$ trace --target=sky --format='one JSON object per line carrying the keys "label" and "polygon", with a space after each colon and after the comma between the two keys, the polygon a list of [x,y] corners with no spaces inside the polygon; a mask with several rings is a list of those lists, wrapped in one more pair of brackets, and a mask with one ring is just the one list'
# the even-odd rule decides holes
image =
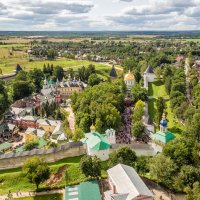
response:
{"label": "sky", "polygon": [[164,30],[200,30],[200,0],[0,0],[0,31],[81,31],[102,31],[106,30],[115,31]]}

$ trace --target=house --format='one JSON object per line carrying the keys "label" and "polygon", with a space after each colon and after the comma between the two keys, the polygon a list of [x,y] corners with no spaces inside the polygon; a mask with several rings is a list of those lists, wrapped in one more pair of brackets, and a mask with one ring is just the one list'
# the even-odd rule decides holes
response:
{"label": "house", "polygon": [[0,145],[0,154],[6,153],[7,152],[12,151],[13,144],[6,142],[1,144]]}
{"label": "house", "polygon": [[1,124],[0,125],[0,141],[8,140],[8,139],[12,138],[13,134],[15,133],[16,127],[16,126],[12,124],[3,123]]}
{"label": "house", "polygon": [[33,128],[37,128],[38,124],[37,126],[37,117],[28,115],[27,116],[20,118],[19,116],[16,120],[15,123],[18,127],[22,129]]}
{"label": "house", "polygon": [[25,132],[25,141],[28,142],[34,142],[38,141],[39,138],[43,138],[45,134],[45,131],[42,129],[28,128]]}
{"label": "house", "polygon": [[144,73],[143,78],[144,76],[144,88],[147,88],[148,90],[148,83],[150,82],[154,82],[155,76],[153,69],[149,64],[145,72]]}
{"label": "house", "polygon": [[161,145],[164,145],[170,141],[176,138],[174,134],[167,130],[167,121],[165,115],[166,114],[163,114],[162,119],[160,122],[160,131],[159,131],[152,136],[153,141]]}
{"label": "house", "polygon": [[67,141],[67,139],[64,132],[62,124],[60,124],[62,123],[58,124],[54,130],[51,135],[51,140],[56,143],[62,142],[63,141]]}
{"label": "house", "polygon": [[135,168],[122,164],[118,164],[112,168],[107,170],[110,189],[109,191],[104,192],[104,200],[153,200],[153,196],[152,192],[151,192],[137,173],[134,169]]}
{"label": "house", "polygon": [[134,76],[130,71],[129,69],[129,71],[126,75],[125,73],[124,80],[124,81],[128,90],[132,90],[131,89],[133,86],[135,81],[135,77]]}
{"label": "house", "polygon": [[87,87],[87,84],[84,83],[79,80],[73,79],[72,80],[70,76],[67,81],[64,81],[64,80],[57,85],[57,91],[61,96],[61,98],[65,98],[63,99],[69,98],[71,94],[75,92],[78,93],[79,93],[84,90],[85,87]]}
{"label": "house", "polygon": [[40,118],[37,122],[38,124],[38,128],[42,129],[46,132],[53,133],[56,127],[60,125],[61,125],[61,121],[57,120],[41,119]]}
{"label": "house", "polygon": [[114,129],[110,128],[111,129],[107,129],[105,132],[105,137],[108,141],[110,144],[116,144],[116,134]]}
{"label": "house", "polygon": [[87,152],[88,155],[92,156],[96,156],[102,160],[103,161],[107,160],[109,157],[110,150],[111,146],[111,144],[104,135],[103,135],[96,131],[96,129],[94,125],[93,124],[90,128],[91,131],[90,132],[85,134],[85,138],[81,139],[81,143],[82,141],[85,145]]}
{"label": "house", "polygon": [[78,185],[69,186],[65,187],[65,200],[99,200],[103,199],[101,197],[99,186],[97,181],[89,181],[87,182],[83,182]]}
{"label": "house", "polygon": [[56,84],[54,84],[54,82],[50,80],[49,83],[46,78],[46,76],[43,84],[43,88],[41,90],[42,95],[48,95],[52,93],[56,92]]}

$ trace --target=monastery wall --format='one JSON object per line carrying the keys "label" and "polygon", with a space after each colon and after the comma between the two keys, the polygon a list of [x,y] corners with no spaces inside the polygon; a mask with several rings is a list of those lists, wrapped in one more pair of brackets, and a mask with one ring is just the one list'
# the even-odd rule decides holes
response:
{"label": "monastery wall", "polygon": [[82,143],[77,142],[79,143],[72,142],[65,145],[63,145],[59,147],[46,150],[41,150],[33,149],[35,150],[28,151],[21,153],[15,153],[5,154],[0,156],[0,170],[4,169],[8,169],[15,168],[23,166],[23,165],[26,160],[27,159],[34,156],[39,156],[39,157],[44,159],[45,161],[49,163],[58,161],[59,160],[70,157],[73,157],[83,155],[86,153]]}

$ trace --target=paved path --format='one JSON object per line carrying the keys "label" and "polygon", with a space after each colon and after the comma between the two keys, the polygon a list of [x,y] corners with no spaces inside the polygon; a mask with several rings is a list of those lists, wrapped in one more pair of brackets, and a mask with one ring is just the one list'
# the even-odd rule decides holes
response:
{"label": "paved path", "polygon": [[70,106],[64,109],[69,113],[68,119],[70,131],[71,130],[73,133],[75,129],[75,116],[72,109],[70,105],[68,105]]}
{"label": "paved path", "polygon": [[190,67],[189,64],[189,60],[187,57],[185,60],[185,67],[184,65],[185,69],[186,83],[186,92],[187,98],[190,104],[191,104],[191,101],[190,88],[189,86],[190,84],[188,76],[188,72]]}
{"label": "paved path", "polygon": [[[12,193],[13,197],[13,198],[28,197],[32,196],[45,195],[49,194],[62,193],[63,195],[63,199],[64,197],[64,189],[59,189],[61,190],[55,190],[40,192],[24,192]],[[5,196],[0,196],[0,200],[5,200],[7,197],[7,195],[3,195]]]}
{"label": "paved path", "polygon": [[[112,68],[113,64],[110,64],[106,62],[101,62],[100,64],[106,65]],[[123,71],[123,68],[122,68],[115,66],[115,69],[122,71]]]}

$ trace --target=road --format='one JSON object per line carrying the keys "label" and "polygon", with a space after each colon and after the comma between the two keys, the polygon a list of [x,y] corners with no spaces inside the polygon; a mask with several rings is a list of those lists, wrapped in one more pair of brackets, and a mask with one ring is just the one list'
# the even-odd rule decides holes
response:
{"label": "road", "polygon": [[64,109],[69,113],[68,119],[70,131],[71,130],[73,133],[75,129],[75,116],[72,109],[70,105],[68,105],[70,106]]}
{"label": "road", "polygon": [[185,69],[184,72],[185,70],[186,82],[186,95],[189,102],[191,105],[191,101],[190,88],[190,84],[188,76],[188,72],[190,67],[189,64],[189,60],[187,57],[185,60],[185,67],[184,65]]}

